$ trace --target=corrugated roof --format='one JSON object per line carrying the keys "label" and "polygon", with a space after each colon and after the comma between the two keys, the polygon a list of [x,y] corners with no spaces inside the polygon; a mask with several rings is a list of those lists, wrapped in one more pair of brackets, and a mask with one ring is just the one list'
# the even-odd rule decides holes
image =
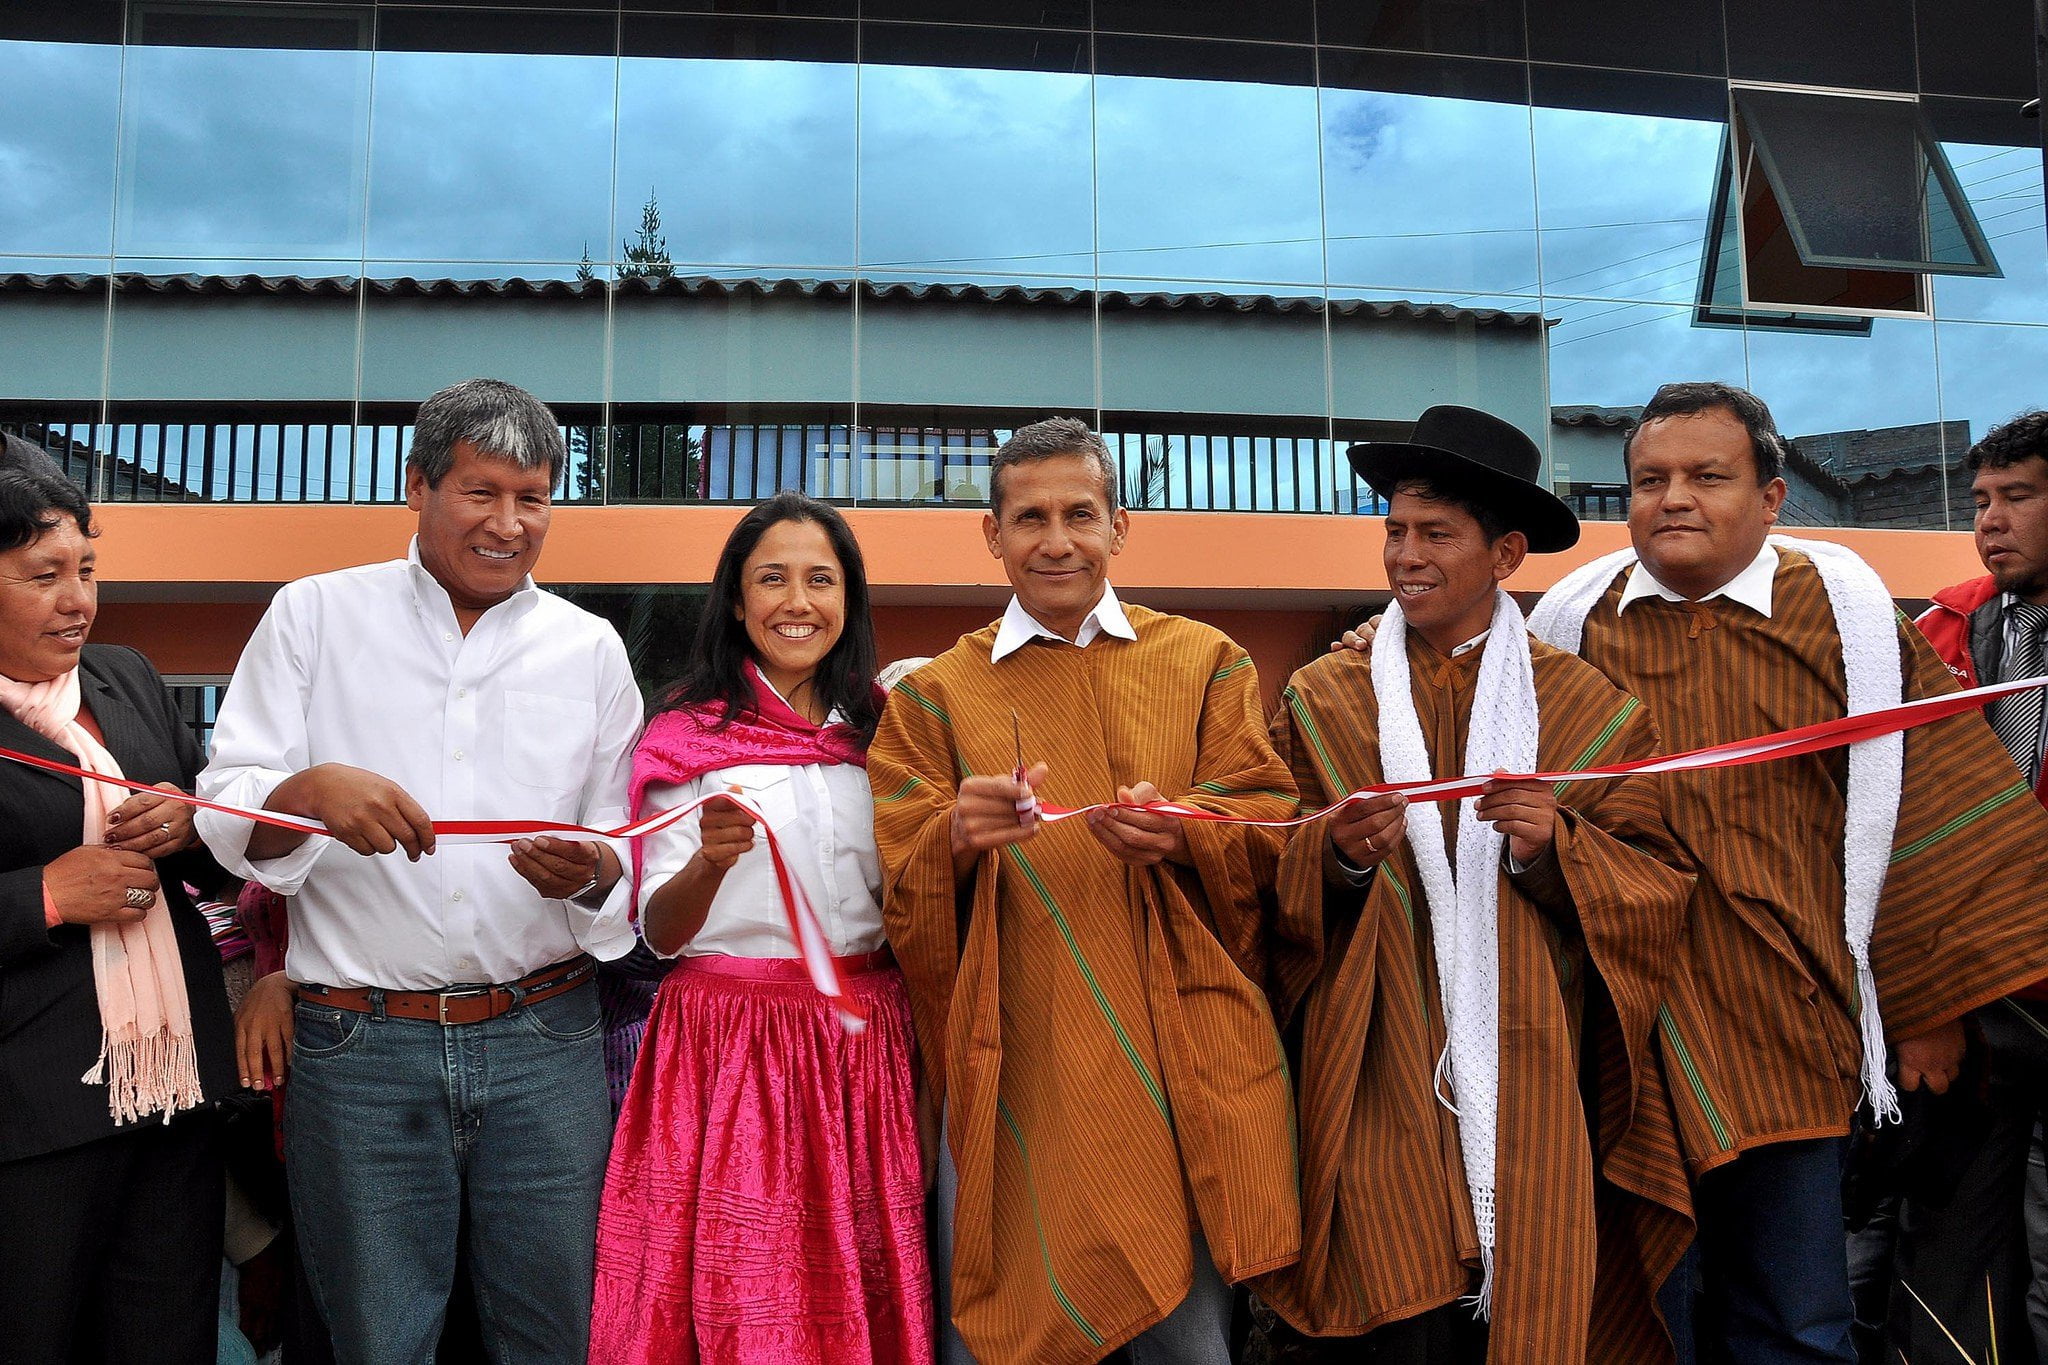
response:
{"label": "corrugated roof", "polygon": [[[1062,287],[860,280],[858,286],[862,300],[884,302],[951,302],[1016,306],[1085,307],[1099,303],[1101,309],[1318,316],[1328,307],[1333,316],[1513,327],[1549,326],[1543,314],[1404,301],[1216,292],[1139,292]],[[453,278],[237,275],[117,273],[112,278],[114,292],[169,295],[349,298],[361,286],[380,298],[602,299],[605,282],[546,278],[457,279]],[[725,277],[680,275],[627,277],[612,286],[620,296],[723,298],[850,298],[857,282],[841,279]],[[0,293],[102,293],[109,287],[107,274],[46,274],[0,273]]]}
{"label": "corrugated roof", "polygon": [[1590,405],[1558,405],[1551,408],[1551,420],[1554,425],[1568,427],[1590,427],[1613,428],[1631,427],[1639,420],[1643,410],[1642,406],[1610,407]]}

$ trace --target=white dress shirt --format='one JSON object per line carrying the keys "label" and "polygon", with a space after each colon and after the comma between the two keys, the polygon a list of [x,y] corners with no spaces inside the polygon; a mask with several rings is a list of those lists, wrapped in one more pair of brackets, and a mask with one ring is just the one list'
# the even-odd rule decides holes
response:
{"label": "white dress shirt", "polygon": [[[1767,542],[1749,565],[1727,583],[1697,599],[1703,601],[1721,597],[1751,608],[1766,618],[1772,615],[1774,578],[1780,562],[1777,549]],[[1653,596],[1676,602],[1691,600],[1660,583],[1640,559],[1632,568],[1617,605],[1617,616],[1625,611],[1633,602]]]}
{"label": "white dress shirt", "polygon": [[1112,587],[1105,582],[1102,597],[1082,622],[1071,642],[1033,618],[1013,594],[1001,621],[991,655],[991,663],[997,662],[1036,638],[1047,638],[1085,648],[1102,633],[1134,642],[1137,636]]}
{"label": "white dress shirt", "polygon": [[[316,764],[341,763],[377,772],[397,783],[435,819],[531,817],[601,828],[624,823],[631,753],[643,709],[623,645],[609,623],[527,583],[509,599],[491,608],[464,635],[447,593],[420,564],[415,542],[407,558],[300,579],[279,591],[242,655],[215,724],[213,759],[197,781],[200,794],[225,803],[260,808],[283,780]],[[583,950],[609,960],[632,948],[626,877],[599,910],[543,897],[510,867],[505,845],[446,845],[414,864],[400,853],[365,858],[335,840],[315,836],[277,860],[249,858],[250,822],[201,810],[196,817],[200,835],[226,869],[290,897],[287,971],[293,980],[333,986],[420,990],[472,983],[507,983]]]}
{"label": "white dress shirt", "polygon": [[[770,821],[789,866],[815,910],[835,956],[869,953],[886,945],[881,908],[882,875],[875,840],[870,784],[864,768],[850,764],[765,765],[744,764],[711,771],[682,784],[650,783],[642,802],[645,813],[672,808],[703,796],[739,787]],[[754,845],[736,860],[718,886],[702,929],[679,950],[685,956],[716,954],[750,958],[796,958],[800,953],[790,934],[766,841],[757,833]],[[644,838],[640,911],[657,889],[685,866],[701,847],[699,819],[693,815]],[[836,711],[828,721],[844,720]]]}

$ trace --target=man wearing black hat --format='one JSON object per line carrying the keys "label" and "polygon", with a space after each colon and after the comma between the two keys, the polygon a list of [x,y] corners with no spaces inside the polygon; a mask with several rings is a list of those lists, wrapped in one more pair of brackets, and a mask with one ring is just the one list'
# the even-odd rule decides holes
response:
{"label": "man wearing black hat", "polygon": [[[1274,995],[1297,1056],[1303,1184],[1303,1260],[1260,1285],[1260,1292],[1293,1326],[1318,1337],[1368,1334],[1376,1361],[1416,1365],[1567,1365],[1591,1359],[1656,1360],[1662,1341],[1649,1310],[1651,1291],[1687,1238],[1689,1207],[1649,1035],[1692,879],[1680,870],[1651,779],[1570,785],[1495,779],[1476,799],[1409,809],[1398,795],[1360,801],[1294,833],[1281,857]],[[1410,442],[1352,446],[1352,465],[1389,502],[1383,563],[1393,595],[1370,654],[1333,653],[1294,675],[1272,729],[1309,809],[1373,783],[1584,768],[1658,753],[1658,734],[1640,704],[1576,658],[1532,640],[1502,584],[1531,552],[1563,551],[1579,538],[1574,514],[1537,481],[1540,452],[1518,428],[1480,411],[1447,405],[1424,413]],[[1580,1100],[1581,1053],[1600,1094],[1594,1115]]]}

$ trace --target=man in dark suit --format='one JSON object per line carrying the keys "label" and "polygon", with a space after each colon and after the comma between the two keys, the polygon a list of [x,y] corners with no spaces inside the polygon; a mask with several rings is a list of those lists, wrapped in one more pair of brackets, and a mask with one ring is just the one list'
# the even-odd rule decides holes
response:
{"label": "man in dark suit", "polygon": [[[87,791],[81,779],[0,761],[0,1305],[0,1361],[55,1365],[73,1361],[210,1363],[214,1361],[224,1199],[214,1102],[235,1089],[232,1032],[218,954],[184,884],[213,885],[223,875],[195,838],[189,809],[147,792]],[[86,644],[96,607],[90,510],[81,491],[38,449],[10,437],[0,458],[0,748],[104,771],[109,762],[132,781],[189,790],[202,757],[150,663],[131,649]],[[155,1054],[190,1059],[190,1070],[168,1078],[147,1049],[124,1055],[109,995],[133,996],[134,1015],[174,1018]],[[108,973],[146,960],[155,966],[140,989],[111,986]],[[88,828],[87,809],[112,811],[101,828]]]}

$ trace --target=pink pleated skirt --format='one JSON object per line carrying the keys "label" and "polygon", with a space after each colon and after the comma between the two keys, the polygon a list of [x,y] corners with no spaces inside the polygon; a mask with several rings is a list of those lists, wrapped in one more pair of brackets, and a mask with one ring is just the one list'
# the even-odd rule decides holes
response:
{"label": "pink pleated skirt", "polygon": [[681,1365],[701,1361],[777,1365],[928,1364],[933,1356],[932,1304],[914,1098],[912,1024],[902,975],[885,952],[840,960],[847,989],[868,1013],[868,1028],[849,1035],[796,960],[713,957],[685,958],[660,988],[620,1115],[601,1206],[590,1360],[596,1365]]}

